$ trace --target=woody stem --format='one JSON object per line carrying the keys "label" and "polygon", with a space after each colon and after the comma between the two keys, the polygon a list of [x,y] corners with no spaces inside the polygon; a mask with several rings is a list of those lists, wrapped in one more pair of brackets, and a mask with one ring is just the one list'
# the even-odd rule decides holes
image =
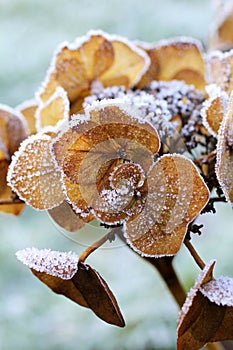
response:
{"label": "woody stem", "polygon": [[114,229],[105,235],[100,239],[95,242],[90,246],[81,254],[79,258],[79,262],[80,262],[84,263],[88,256],[91,254],[106,242],[109,240],[112,241],[113,239],[114,241],[115,233]]}
{"label": "woody stem", "polygon": [[8,205],[19,204],[23,204],[24,202],[17,198],[7,198],[5,199],[1,199],[0,201],[0,205]]}
{"label": "woody stem", "polygon": [[205,264],[191,243],[188,239],[185,239],[184,243],[187,248],[197,264],[201,269],[204,269],[205,268]]}

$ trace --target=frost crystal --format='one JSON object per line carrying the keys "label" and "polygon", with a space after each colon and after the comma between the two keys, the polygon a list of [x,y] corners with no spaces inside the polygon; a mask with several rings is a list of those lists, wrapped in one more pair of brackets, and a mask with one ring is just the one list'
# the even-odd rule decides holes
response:
{"label": "frost crystal", "polygon": [[231,278],[222,276],[214,280],[213,280],[203,285],[200,290],[204,296],[206,296],[210,301],[215,303],[218,305],[229,306],[233,306],[233,278]]}
{"label": "frost crystal", "polygon": [[53,251],[49,249],[44,249],[40,250],[36,248],[27,248],[17,252],[16,255],[17,259],[31,269],[33,269],[39,272],[43,272],[50,275],[66,280],[71,279],[77,271],[78,267],[77,268],[78,257],[75,253],[71,252],[65,252]]}

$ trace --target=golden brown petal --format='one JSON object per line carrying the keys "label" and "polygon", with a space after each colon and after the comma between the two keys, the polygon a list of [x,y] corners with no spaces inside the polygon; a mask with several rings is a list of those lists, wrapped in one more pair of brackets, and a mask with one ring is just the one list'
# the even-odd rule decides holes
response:
{"label": "golden brown petal", "polygon": [[8,173],[8,181],[12,189],[28,204],[37,209],[41,210],[50,209],[60,204],[64,198],[62,187],[61,173],[54,160],[50,151],[51,143],[51,138],[49,135],[41,134],[31,136],[22,143],[18,151],[13,158]]}
{"label": "golden brown petal", "polygon": [[0,145],[2,144],[9,156],[12,156],[18,148],[20,144],[28,135],[28,131],[26,121],[21,113],[5,105],[0,105]]}
{"label": "golden brown petal", "polygon": [[34,100],[28,100],[17,106],[16,109],[20,112],[21,112],[25,119],[26,120],[29,131],[29,135],[34,134],[37,132],[36,125],[36,121],[35,114],[38,107],[38,103]]}
{"label": "golden brown petal", "polygon": [[150,62],[149,58],[143,50],[139,49],[134,45],[126,40],[118,39],[114,40],[111,41],[112,45],[114,54],[114,59],[113,63],[110,68],[103,73],[100,77],[100,81],[102,82],[105,87],[110,86],[118,85],[119,86],[123,85],[127,88],[134,86],[140,79],[142,75],[148,67]]}
{"label": "golden brown petal", "polygon": [[216,174],[219,182],[226,197],[229,203],[233,204],[233,94],[232,92],[230,99],[225,116],[224,117],[222,123],[220,127],[217,148]]}
{"label": "golden brown petal", "polygon": [[144,87],[143,84],[147,84],[154,80],[162,80],[169,81],[174,79],[183,80],[188,84],[193,84],[198,90],[203,90],[205,86],[205,82],[204,71],[205,73],[204,61],[202,55],[202,51],[200,43],[192,39],[175,38],[175,39],[159,42],[150,48],[146,49],[151,59],[151,64],[149,69],[143,77],[139,84],[139,87]]}
{"label": "golden brown petal", "polygon": [[40,104],[36,112],[36,127],[38,131],[39,131],[47,126],[56,126],[58,122],[63,121],[68,121],[69,117],[69,101],[66,93],[64,89],[60,87],[58,87],[55,92],[46,102],[47,103],[40,103]]}
{"label": "golden brown petal", "polygon": [[180,248],[186,233],[188,224],[196,217],[207,203],[209,196],[209,191],[193,163],[188,159],[180,155],[173,154],[160,157],[154,165],[147,176],[148,190],[146,205],[139,215],[130,220],[125,223],[125,236],[131,247],[141,255],[158,257],[168,255],[175,255]]}

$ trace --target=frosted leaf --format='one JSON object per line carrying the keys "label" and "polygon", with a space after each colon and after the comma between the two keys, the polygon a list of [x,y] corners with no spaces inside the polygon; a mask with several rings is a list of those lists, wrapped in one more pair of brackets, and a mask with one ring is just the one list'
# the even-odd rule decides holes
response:
{"label": "frosted leaf", "polygon": [[226,114],[224,115],[222,123],[219,130],[217,148],[216,174],[219,182],[228,202],[233,204],[233,144],[233,93],[232,93],[227,107]]}
{"label": "frosted leaf", "polygon": [[215,84],[211,85],[206,88],[209,95],[209,98],[203,103],[203,107],[201,111],[201,114],[203,119],[203,123],[206,128],[213,136],[217,137],[218,131],[224,115],[226,111],[228,100],[228,96],[224,91],[220,90]]}
{"label": "frosted leaf", "polygon": [[193,39],[180,37],[167,40],[163,40],[144,49],[149,55],[151,60],[151,64],[148,70],[138,85],[141,88],[148,84],[154,80],[163,80],[168,81],[176,79],[183,80],[188,84],[193,84],[197,89],[203,90],[205,85],[204,70],[205,72],[204,61],[202,55],[202,48],[200,42]]}
{"label": "frosted leaf", "polygon": [[214,49],[218,49],[224,51],[228,50],[233,47],[233,5],[231,1],[218,1],[215,11],[215,19],[212,26],[209,37],[209,49],[213,50]]}
{"label": "frosted leaf", "polygon": [[40,210],[50,209],[60,204],[64,198],[62,187],[61,173],[57,166],[50,150],[52,137],[42,133],[31,136],[22,143],[19,149],[15,154],[10,165],[7,179],[10,186],[18,195],[21,199],[34,208]]}
{"label": "frosted leaf", "polygon": [[16,253],[17,259],[31,269],[35,270],[39,272],[43,272],[49,275],[61,278],[61,279],[68,280],[74,276],[78,269],[78,257],[75,253],[71,252],[63,252],[53,251],[49,249],[44,249],[40,250],[36,248],[27,248]]}
{"label": "frosted leaf", "polygon": [[45,103],[41,103],[36,111],[36,127],[38,131],[39,131],[47,126],[55,126],[60,122],[68,121],[69,117],[69,101],[67,95],[67,94],[63,88],[59,87],[57,87],[55,92],[54,93]]}
{"label": "frosted leaf", "polygon": [[232,327],[233,317],[233,310],[232,303],[233,299],[232,288],[232,279],[227,277],[221,277],[216,280],[213,279],[212,273],[215,261],[211,261],[200,274],[194,286],[189,293],[179,315],[177,326],[177,350],[187,349],[198,350],[203,347],[206,343],[227,340],[233,339],[233,331]]}
{"label": "frosted leaf", "polygon": [[22,114],[26,120],[30,135],[33,134],[35,134],[37,132],[36,127],[36,123],[35,114],[38,107],[38,105],[37,101],[33,99],[34,100],[27,100],[22,103],[16,107],[16,111],[17,110],[22,113]]}
{"label": "frosted leaf", "polygon": [[206,297],[212,302],[216,303],[218,305],[229,306],[233,307],[233,278],[221,276],[215,280],[213,280],[203,285],[202,286],[200,290],[202,294]]}
{"label": "frosted leaf", "polygon": [[207,203],[209,198],[209,192],[207,187],[198,172],[194,164],[186,158],[177,154],[161,156],[150,170],[147,176],[148,190],[146,203],[139,215],[128,220],[124,225],[124,233],[128,243],[134,250],[143,256],[154,257],[159,257],[169,255],[175,255],[179,250],[187,231],[187,226],[201,211]]}

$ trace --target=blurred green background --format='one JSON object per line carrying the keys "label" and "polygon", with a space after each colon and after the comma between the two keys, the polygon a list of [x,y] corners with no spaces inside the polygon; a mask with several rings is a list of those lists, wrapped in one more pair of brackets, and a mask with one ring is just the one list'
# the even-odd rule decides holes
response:
{"label": "blurred green background", "polygon": [[[39,213],[26,207],[22,215],[17,218],[0,214],[0,262],[1,266],[0,281],[0,350],[7,350],[117,350],[132,350],[175,349],[177,308],[175,303],[155,270],[126,248],[117,242],[93,254],[88,261],[103,275],[116,295],[127,323],[126,328],[120,329],[107,325],[95,317],[90,311],[83,309],[61,296],[55,295],[15,259],[15,252],[26,247],[50,248],[60,250],[81,252],[83,247],[64,236],[52,223],[46,213]],[[111,33],[117,33],[133,39],[152,41],[167,37],[183,35],[197,37],[205,43],[213,14],[212,0],[195,0],[191,1],[167,0],[160,1],[146,0],[104,0],[100,1],[80,0],[0,0],[0,102],[14,106],[27,99],[32,98],[44,77],[54,49],[63,40],[72,40],[77,36],[83,35],[90,29],[102,29]],[[216,275],[223,274],[232,276],[233,216],[230,206],[219,204],[216,215],[203,215],[199,221],[206,224],[201,237],[196,237],[193,241],[206,263],[212,258],[217,258]],[[186,250],[183,247],[175,259],[175,266],[186,289],[190,288],[199,271]]]}

